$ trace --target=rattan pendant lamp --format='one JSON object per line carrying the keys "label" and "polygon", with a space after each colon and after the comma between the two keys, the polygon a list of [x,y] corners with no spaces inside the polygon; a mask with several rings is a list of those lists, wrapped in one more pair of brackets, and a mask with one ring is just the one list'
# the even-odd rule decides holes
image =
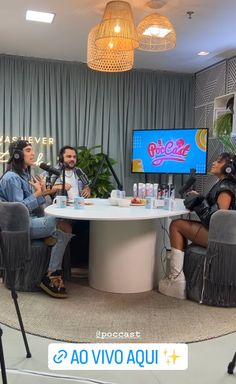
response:
{"label": "rattan pendant lamp", "polygon": [[168,18],[157,13],[152,14],[147,16],[138,24],[137,29],[139,40],[139,49],[146,51],[154,51],[152,52],[165,51],[176,47],[176,33],[174,28],[172,24]]}
{"label": "rattan pendant lamp", "polygon": [[117,51],[129,51],[134,49],[138,47],[139,45],[137,32],[134,23],[132,11],[131,7],[129,3],[124,1],[111,1],[106,4],[106,6],[103,17],[98,30],[96,38],[96,46],[101,49],[106,49],[111,48]]}
{"label": "rattan pendant lamp", "polygon": [[104,72],[123,72],[132,69],[134,62],[134,50],[124,51],[116,51],[111,48],[103,49],[98,48],[95,43],[95,39],[100,25],[96,25],[96,26],[92,28],[90,32],[88,37],[87,52],[87,63],[88,67],[94,70]]}

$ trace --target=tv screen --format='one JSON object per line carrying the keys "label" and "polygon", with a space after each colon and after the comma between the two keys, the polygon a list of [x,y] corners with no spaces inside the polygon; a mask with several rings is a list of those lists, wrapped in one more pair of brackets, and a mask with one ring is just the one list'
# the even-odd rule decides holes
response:
{"label": "tv screen", "polygon": [[206,128],[187,128],[183,129],[167,129],[145,130],[133,130],[132,151],[132,173],[146,173],[189,174],[192,169],[196,169],[196,174],[205,174],[207,170],[207,154],[208,132]]}

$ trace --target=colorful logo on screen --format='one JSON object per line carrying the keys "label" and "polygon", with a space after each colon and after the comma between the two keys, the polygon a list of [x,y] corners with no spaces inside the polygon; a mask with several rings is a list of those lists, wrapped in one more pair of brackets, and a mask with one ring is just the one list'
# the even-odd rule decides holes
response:
{"label": "colorful logo on screen", "polygon": [[205,152],[206,151],[207,143],[207,130],[205,129],[198,129],[195,137],[195,141],[199,149]]}
{"label": "colorful logo on screen", "polygon": [[185,161],[187,156],[190,149],[190,144],[185,143],[185,139],[180,138],[176,140],[168,140],[168,141],[164,143],[162,139],[158,139],[156,143],[152,142],[148,144],[148,153],[151,158],[153,158],[152,163],[153,166],[161,166],[166,161],[170,161],[183,162]]}
{"label": "colorful logo on screen", "polygon": [[132,171],[135,172],[144,172],[143,166],[142,159],[133,159],[132,164]]}

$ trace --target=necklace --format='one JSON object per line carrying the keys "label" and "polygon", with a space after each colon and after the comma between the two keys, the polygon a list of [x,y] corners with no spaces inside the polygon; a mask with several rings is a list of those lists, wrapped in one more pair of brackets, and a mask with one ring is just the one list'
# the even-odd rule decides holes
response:
{"label": "necklace", "polygon": [[73,174],[73,170],[68,170],[70,171],[65,171],[65,176],[68,178],[72,178]]}

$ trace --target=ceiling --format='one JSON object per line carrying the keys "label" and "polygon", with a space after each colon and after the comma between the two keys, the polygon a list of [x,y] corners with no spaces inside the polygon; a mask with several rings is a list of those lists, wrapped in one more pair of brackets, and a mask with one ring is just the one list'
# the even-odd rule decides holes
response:
{"label": "ceiling", "polygon": [[[87,38],[90,29],[101,21],[102,14],[106,4],[107,0],[0,0],[0,53],[15,55],[56,59],[70,61],[86,62]],[[165,0],[167,4],[158,10],[149,9],[145,4],[149,0],[130,0],[136,24],[140,22],[143,17],[156,11],[168,17],[176,29],[177,39],[176,48],[169,51],[156,53],[135,50],[135,68],[141,68],[189,73],[195,73],[226,58],[236,55],[236,0]],[[30,22],[25,20],[25,14],[27,9],[42,11],[50,11],[57,14],[52,24]],[[197,56],[198,51],[210,51],[209,56]],[[193,11],[192,19],[188,19],[187,11]]]}

